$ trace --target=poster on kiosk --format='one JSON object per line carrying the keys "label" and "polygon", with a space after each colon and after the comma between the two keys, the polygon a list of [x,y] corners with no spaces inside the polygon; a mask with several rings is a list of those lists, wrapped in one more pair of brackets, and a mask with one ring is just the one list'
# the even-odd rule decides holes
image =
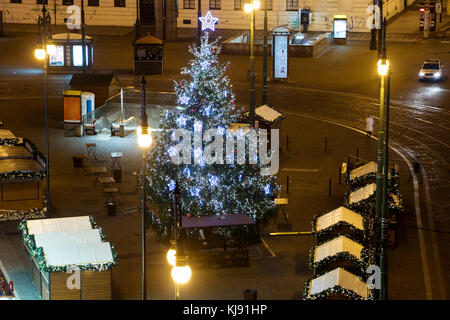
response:
{"label": "poster on kiosk", "polygon": [[272,45],[273,68],[273,79],[288,79],[288,64],[289,40],[289,36],[292,32],[290,29],[283,26],[272,28],[271,32],[273,39],[272,38],[273,47]]}

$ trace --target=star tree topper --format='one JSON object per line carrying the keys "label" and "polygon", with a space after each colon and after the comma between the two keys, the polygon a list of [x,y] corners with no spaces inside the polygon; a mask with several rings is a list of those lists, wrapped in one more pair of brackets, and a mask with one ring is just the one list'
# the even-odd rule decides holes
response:
{"label": "star tree topper", "polygon": [[209,10],[206,15],[207,16],[201,17],[199,19],[202,24],[202,31],[208,29],[215,31],[215,24],[219,19],[220,18],[213,17]]}

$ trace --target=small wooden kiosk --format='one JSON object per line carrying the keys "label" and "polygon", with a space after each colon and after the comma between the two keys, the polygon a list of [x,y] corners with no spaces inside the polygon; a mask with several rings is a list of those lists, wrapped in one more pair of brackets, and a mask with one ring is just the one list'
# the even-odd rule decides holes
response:
{"label": "small wooden kiosk", "polygon": [[137,39],[134,43],[134,74],[163,74],[163,42],[159,39],[148,34],[140,39]]}
{"label": "small wooden kiosk", "polygon": [[304,300],[323,300],[327,299],[332,300],[373,300],[370,290],[365,282],[357,276],[341,268],[337,268],[320,276],[307,281],[305,285]]}
{"label": "small wooden kiosk", "polygon": [[26,252],[29,257],[28,269],[43,300],[111,300],[112,288],[112,267],[118,264],[118,257],[113,245],[105,240],[105,236],[102,230],[90,215],[77,217],[31,220],[23,220],[18,227],[22,232]]}

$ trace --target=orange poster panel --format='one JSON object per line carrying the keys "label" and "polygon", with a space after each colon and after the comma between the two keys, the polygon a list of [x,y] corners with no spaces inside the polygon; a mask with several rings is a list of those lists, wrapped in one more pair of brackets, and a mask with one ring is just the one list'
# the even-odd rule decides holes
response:
{"label": "orange poster panel", "polygon": [[64,121],[67,122],[73,122],[80,123],[81,121],[81,97],[75,97],[65,96],[64,99]]}

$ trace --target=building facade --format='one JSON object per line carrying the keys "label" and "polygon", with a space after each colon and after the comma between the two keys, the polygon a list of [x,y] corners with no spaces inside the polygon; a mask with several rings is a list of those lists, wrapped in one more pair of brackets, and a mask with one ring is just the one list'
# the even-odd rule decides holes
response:
{"label": "building facade", "polygon": [[[311,13],[311,23],[307,30],[316,31],[331,31],[333,26],[333,15],[347,15],[348,23],[348,31],[359,32],[371,32],[367,26],[367,18],[373,14],[369,8],[374,2],[369,0],[266,0],[268,11],[268,26],[269,30],[275,26],[285,25],[294,30],[299,31],[299,10],[304,9],[309,9]],[[250,16],[243,11],[243,5],[251,0],[201,0],[202,14],[211,11],[212,15],[219,18],[216,29],[243,30],[248,30],[250,22]],[[196,27],[198,0],[180,0],[179,7],[179,15],[177,21],[178,29],[191,29]],[[383,16],[389,19],[401,12],[407,6],[411,4],[415,0],[388,0],[383,2]],[[256,30],[263,30],[263,21],[264,13],[262,9],[264,6],[264,0],[261,0],[261,9],[256,11],[255,18]]]}

